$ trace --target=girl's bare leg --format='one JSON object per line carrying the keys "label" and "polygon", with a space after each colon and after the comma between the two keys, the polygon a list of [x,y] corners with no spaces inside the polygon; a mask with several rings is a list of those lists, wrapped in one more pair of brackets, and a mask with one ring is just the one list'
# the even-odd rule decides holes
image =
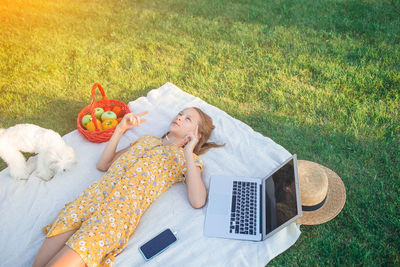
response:
{"label": "girl's bare leg", "polygon": [[72,249],[66,245],[64,245],[64,246],[51,260],[46,266],[47,267],[85,267],[86,265],[79,254]]}
{"label": "girl's bare leg", "polygon": [[73,230],[54,236],[45,239],[36,257],[32,267],[43,267],[65,246],[65,242],[74,234],[76,230]]}

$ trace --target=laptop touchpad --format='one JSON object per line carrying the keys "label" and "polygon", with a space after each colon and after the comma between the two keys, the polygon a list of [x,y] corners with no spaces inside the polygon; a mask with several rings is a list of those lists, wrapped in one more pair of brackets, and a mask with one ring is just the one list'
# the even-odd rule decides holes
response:
{"label": "laptop touchpad", "polygon": [[212,202],[212,206],[210,206],[207,208],[211,210],[209,212],[212,214],[226,214],[228,210],[229,211],[230,211],[230,207],[229,209],[226,207],[229,207],[231,203],[231,200],[229,196],[228,195],[224,195],[217,194],[213,195],[212,196],[212,201],[209,201],[210,205]]}

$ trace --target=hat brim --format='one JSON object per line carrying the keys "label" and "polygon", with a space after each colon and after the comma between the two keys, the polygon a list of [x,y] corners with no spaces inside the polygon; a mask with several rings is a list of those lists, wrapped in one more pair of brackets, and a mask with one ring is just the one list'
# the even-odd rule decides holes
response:
{"label": "hat brim", "polygon": [[346,199],[346,191],[344,183],[341,179],[336,173],[329,169],[319,164],[318,165],[324,169],[327,175],[328,179],[328,189],[326,201],[322,207],[314,211],[302,211],[302,217],[295,222],[299,224],[310,225],[316,225],[324,223],[334,218],[340,213],[344,206]]}

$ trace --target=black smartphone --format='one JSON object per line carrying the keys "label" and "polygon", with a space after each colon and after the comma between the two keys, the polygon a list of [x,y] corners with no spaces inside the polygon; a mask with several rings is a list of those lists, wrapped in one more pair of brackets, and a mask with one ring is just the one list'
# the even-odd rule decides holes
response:
{"label": "black smartphone", "polygon": [[162,232],[141,246],[140,245],[139,250],[143,256],[146,260],[149,260],[156,256],[165,250],[172,244],[177,241],[177,237],[174,235],[170,229],[167,229]]}

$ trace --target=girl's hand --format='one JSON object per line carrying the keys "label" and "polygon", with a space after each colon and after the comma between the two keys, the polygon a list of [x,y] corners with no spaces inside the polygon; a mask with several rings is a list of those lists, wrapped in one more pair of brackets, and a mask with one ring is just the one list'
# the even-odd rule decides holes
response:
{"label": "girl's hand", "polygon": [[184,141],[186,145],[185,144],[184,150],[192,153],[199,140],[198,137],[198,125],[197,125],[194,133],[187,133],[184,137]]}
{"label": "girl's hand", "polygon": [[147,110],[146,112],[140,113],[139,114],[129,113],[125,114],[123,118],[117,127],[123,131],[123,132],[134,127],[140,126],[141,123],[146,122],[146,119],[141,119],[141,117],[149,113],[148,112]]}

